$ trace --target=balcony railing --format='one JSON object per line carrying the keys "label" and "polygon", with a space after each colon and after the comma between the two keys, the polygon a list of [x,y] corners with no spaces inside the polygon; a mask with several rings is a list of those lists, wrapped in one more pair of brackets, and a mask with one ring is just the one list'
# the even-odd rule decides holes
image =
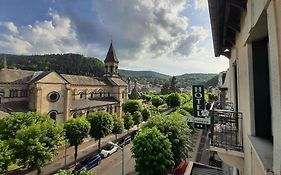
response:
{"label": "balcony railing", "polygon": [[211,109],[209,114],[211,118],[211,133],[210,137],[211,141],[211,146],[213,146],[228,149],[228,150],[243,151],[243,145],[241,137],[242,135],[242,113],[233,111],[234,110],[226,109],[217,109],[215,104],[215,106],[211,106],[215,109]]}

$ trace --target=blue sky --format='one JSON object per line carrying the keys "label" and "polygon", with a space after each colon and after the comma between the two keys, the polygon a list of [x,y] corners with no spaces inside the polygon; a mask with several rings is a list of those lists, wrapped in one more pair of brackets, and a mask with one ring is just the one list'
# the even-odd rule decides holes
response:
{"label": "blue sky", "polygon": [[151,0],[147,1],[141,0],[25,0],[0,0],[0,53],[27,54],[74,53],[78,53],[88,56],[95,57],[104,60],[111,38],[120,61],[120,68],[135,70],[150,70],[172,75],[197,72],[204,72],[217,73],[226,69],[228,65],[228,59],[223,57],[219,58],[214,58],[208,10],[207,0]]}

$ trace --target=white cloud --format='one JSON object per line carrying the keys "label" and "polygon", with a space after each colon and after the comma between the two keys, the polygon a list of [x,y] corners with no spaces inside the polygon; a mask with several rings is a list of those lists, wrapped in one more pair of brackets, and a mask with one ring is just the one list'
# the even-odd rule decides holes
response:
{"label": "white cloud", "polygon": [[76,52],[80,52],[80,46],[75,32],[71,26],[71,22],[68,18],[60,16],[56,13],[50,11],[51,20],[47,20],[39,22],[35,22],[34,24],[20,27],[15,26],[13,22],[6,22],[4,23],[10,32],[0,34],[0,46],[1,50],[18,54],[34,54],[55,53]]}
{"label": "white cloud", "polygon": [[194,7],[195,9],[199,9],[204,10],[208,8],[208,0],[195,0],[194,3]]}

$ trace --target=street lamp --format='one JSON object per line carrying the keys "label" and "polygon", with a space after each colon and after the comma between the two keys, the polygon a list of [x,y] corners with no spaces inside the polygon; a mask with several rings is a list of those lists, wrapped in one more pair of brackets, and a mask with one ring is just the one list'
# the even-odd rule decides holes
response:
{"label": "street lamp", "polygon": [[124,175],[124,149],[118,145],[112,142],[108,142],[109,145],[115,146],[122,151],[122,175]]}

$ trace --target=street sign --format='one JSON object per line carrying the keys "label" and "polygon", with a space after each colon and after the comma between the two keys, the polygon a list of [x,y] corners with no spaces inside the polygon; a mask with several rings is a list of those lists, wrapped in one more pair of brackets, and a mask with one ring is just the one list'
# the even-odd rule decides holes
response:
{"label": "street sign", "polygon": [[184,121],[186,121],[194,123],[204,124],[208,124],[208,126],[211,122],[210,123],[210,118],[209,117],[203,118],[199,117],[201,118],[197,117],[189,116],[190,117],[184,116],[182,117]]}

